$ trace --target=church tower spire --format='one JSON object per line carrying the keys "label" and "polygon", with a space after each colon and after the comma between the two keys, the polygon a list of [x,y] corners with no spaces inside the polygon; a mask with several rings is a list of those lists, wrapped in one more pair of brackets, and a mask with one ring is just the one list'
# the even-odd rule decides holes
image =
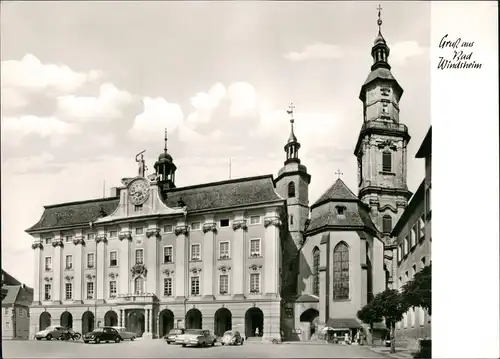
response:
{"label": "church tower spire", "polygon": [[295,162],[300,164],[300,160],[298,156],[298,151],[300,148],[300,144],[297,139],[294,133],[294,113],[295,107],[293,103],[288,106],[287,112],[290,116],[291,131],[287,142],[284,148],[286,153],[286,158],[285,165],[289,163]]}
{"label": "church tower spire", "polygon": [[167,190],[175,187],[175,172],[177,168],[173,161],[172,157],[167,151],[167,139],[168,141],[167,133],[167,129],[165,129],[164,142],[164,152],[160,154],[154,166],[158,180],[163,192]]}
{"label": "church tower spire", "polygon": [[361,89],[359,98],[363,103],[363,124],[360,131],[354,153],[358,161],[358,197],[371,208],[370,214],[373,222],[389,243],[392,229],[404,210],[411,195],[407,187],[407,146],[410,139],[407,126],[400,122],[400,101],[404,91],[391,72],[391,67],[388,61],[390,50],[382,34],[381,8],[379,4],[377,21],[378,31],[371,53],[374,62],[371,67],[371,71]]}

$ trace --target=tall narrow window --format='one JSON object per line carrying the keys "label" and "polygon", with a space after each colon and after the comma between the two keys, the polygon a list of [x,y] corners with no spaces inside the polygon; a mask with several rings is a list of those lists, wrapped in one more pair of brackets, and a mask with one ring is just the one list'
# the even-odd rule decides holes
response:
{"label": "tall narrow window", "polygon": [[72,283],[65,283],[65,300],[71,300],[72,298]]}
{"label": "tall narrow window", "polygon": [[382,155],[382,171],[385,172],[391,172],[392,170],[392,154],[389,152],[383,152]]}
{"label": "tall narrow window", "polygon": [[201,253],[200,244],[192,244],[191,247],[191,261],[197,261],[201,260]]}
{"label": "tall narrow window", "polygon": [[250,276],[250,293],[259,293],[260,291],[260,274],[258,273],[252,273]]}
{"label": "tall narrow window", "polygon": [[164,278],[164,295],[165,297],[169,297],[172,296],[173,292],[172,278],[168,277],[170,278]]}
{"label": "tall narrow window", "polygon": [[382,220],[383,228],[383,232],[386,233],[390,233],[392,230],[392,217],[389,215],[384,215]]}
{"label": "tall narrow window", "polygon": [[45,257],[45,271],[51,271],[52,269],[52,258],[50,257]]}
{"label": "tall narrow window", "polygon": [[138,294],[139,294],[144,292],[144,279],[141,277],[136,277],[134,281],[135,293]]}
{"label": "tall narrow window", "polygon": [[347,244],[341,242],[335,247],[334,252],[333,284],[333,295],[335,300],[341,300],[349,298],[349,250]]}
{"label": "tall narrow window", "polygon": [[219,258],[222,259],[229,259],[229,242],[225,241],[226,242],[220,242],[219,247]]}
{"label": "tall narrow window", "polygon": [[109,282],[109,297],[111,298],[115,298],[117,293],[117,282],[114,280]]}
{"label": "tall narrow window", "polygon": [[410,231],[410,248],[413,249],[416,245],[416,239],[417,227],[415,224]]}
{"label": "tall narrow window", "polygon": [[95,257],[94,253],[88,253],[87,256],[87,268],[94,268],[95,264]]}
{"label": "tall narrow window", "polygon": [[191,278],[191,295],[196,296],[200,294],[200,277],[196,276],[192,277]]}
{"label": "tall narrow window", "polygon": [[94,297],[94,283],[92,282],[87,282],[87,299],[93,299]]}
{"label": "tall narrow window", "polygon": [[320,267],[320,251],[316,246],[313,251],[313,272],[312,270],[313,278],[313,294],[317,296],[321,295],[320,294],[319,265]]}
{"label": "tall narrow window", "polygon": [[45,284],[44,291],[44,300],[51,300],[51,284]]}
{"label": "tall narrow window", "polygon": [[293,182],[289,182],[288,187],[288,197],[290,198],[295,197],[295,183]]}
{"label": "tall narrow window", "polygon": [[221,295],[225,295],[228,294],[229,290],[229,276],[226,274],[222,274],[224,275],[220,275],[219,282],[219,292]]}
{"label": "tall narrow window", "polygon": [[143,249],[137,249],[135,253],[135,263],[138,264],[143,264],[144,262],[144,253]]}
{"label": "tall narrow window", "polygon": [[68,270],[72,269],[72,255],[66,255],[65,264],[65,269],[69,269]]}
{"label": "tall narrow window", "polygon": [[425,236],[425,227],[424,216],[422,215],[418,222],[419,222],[419,233],[418,240],[423,240]]}
{"label": "tall narrow window", "polygon": [[163,262],[166,263],[173,263],[173,247],[171,246],[168,246],[164,247],[164,258]]}
{"label": "tall narrow window", "polygon": [[111,251],[110,254],[110,264],[108,264],[112,267],[116,267],[118,265],[117,256],[117,251]]}

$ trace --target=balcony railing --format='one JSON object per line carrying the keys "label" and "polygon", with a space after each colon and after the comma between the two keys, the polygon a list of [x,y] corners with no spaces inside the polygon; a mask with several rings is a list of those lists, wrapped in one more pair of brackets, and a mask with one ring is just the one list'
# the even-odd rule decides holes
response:
{"label": "balcony railing", "polygon": [[144,303],[153,301],[157,301],[157,296],[153,293],[128,293],[124,294],[119,294],[115,297],[119,300],[129,302],[133,302]]}
{"label": "balcony railing", "polygon": [[389,122],[371,121],[363,124],[361,131],[364,131],[368,129],[380,129],[396,131],[401,132],[408,132],[408,130],[407,126],[403,124],[400,124]]}

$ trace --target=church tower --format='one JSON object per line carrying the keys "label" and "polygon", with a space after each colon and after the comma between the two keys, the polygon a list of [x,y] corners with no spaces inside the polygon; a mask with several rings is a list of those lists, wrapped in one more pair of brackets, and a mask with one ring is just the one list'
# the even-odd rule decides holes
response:
{"label": "church tower", "polygon": [[361,200],[370,207],[370,215],[373,222],[384,235],[387,244],[390,232],[403,212],[412,193],[407,189],[407,147],[410,137],[407,127],[400,122],[399,113],[400,109],[399,104],[404,91],[392,74],[390,65],[388,61],[390,50],[381,32],[382,21],[380,17],[380,6],[377,20],[379,31],[371,51],[374,63],[371,67],[371,71],[361,89],[359,97],[363,104],[363,113],[364,121],[360,131],[354,153],[357,158],[358,166],[358,195]]}
{"label": "church tower", "polygon": [[161,189],[163,193],[169,189],[175,188],[175,172],[177,168],[173,162],[172,156],[167,152],[167,131],[165,128],[165,137],[164,139],[165,143],[164,148],[164,152],[160,154],[158,160],[154,166],[157,180]]}
{"label": "church tower", "polygon": [[308,187],[312,178],[307,172],[306,166],[302,165],[299,156],[300,143],[294,133],[294,105],[291,103],[287,112],[290,116],[291,130],[288,140],[284,148],[286,155],[286,159],[283,167],[279,170],[277,178],[275,180],[275,184],[277,191],[282,197],[286,198],[287,203],[288,223],[288,230],[297,249],[301,246],[303,234],[309,214],[309,210]]}

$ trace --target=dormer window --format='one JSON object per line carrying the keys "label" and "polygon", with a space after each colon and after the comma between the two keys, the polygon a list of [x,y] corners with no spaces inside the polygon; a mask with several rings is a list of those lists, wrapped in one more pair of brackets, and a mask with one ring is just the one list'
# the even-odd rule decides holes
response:
{"label": "dormer window", "polygon": [[334,208],[336,208],[337,214],[339,216],[345,216],[345,212],[346,208],[344,205],[338,205]]}

